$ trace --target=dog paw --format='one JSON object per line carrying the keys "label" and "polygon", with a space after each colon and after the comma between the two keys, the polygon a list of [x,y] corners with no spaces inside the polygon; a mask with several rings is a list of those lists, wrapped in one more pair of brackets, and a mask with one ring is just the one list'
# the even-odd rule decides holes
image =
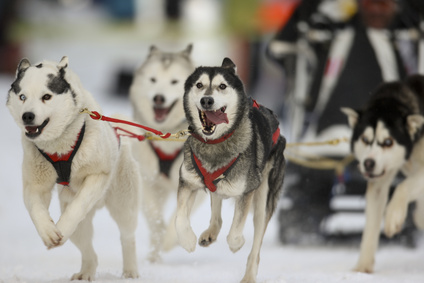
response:
{"label": "dog paw", "polygon": [[87,272],[78,272],[80,273],[75,273],[71,278],[71,280],[78,280],[93,281],[95,278],[95,273]]}
{"label": "dog paw", "polygon": [[56,226],[52,220],[51,221],[39,229],[39,234],[43,241],[46,247],[49,249],[56,247],[60,245],[63,238],[63,236],[61,232]]}
{"label": "dog paw", "polygon": [[373,273],[373,267],[368,265],[359,265],[359,264],[352,270],[355,272],[367,273],[369,274]]}
{"label": "dog paw", "polygon": [[139,274],[137,270],[124,270],[122,276],[123,278],[127,278],[134,279],[139,278]]}
{"label": "dog paw", "polygon": [[190,253],[194,251],[196,246],[196,241],[197,239],[193,231],[191,229],[182,234],[180,233],[178,233],[178,239],[180,246],[182,246],[186,251],[190,252]]}
{"label": "dog paw", "polygon": [[245,240],[243,235],[233,236],[228,235],[227,238],[227,242],[231,251],[234,253],[236,252],[244,245],[245,241]]}
{"label": "dog paw", "polygon": [[384,228],[385,235],[390,238],[401,231],[402,228],[406,218],[407,212],[407,208],[403,208],[402,206],[396,205],[390,205],[389,203],[386,214]]}
{"label": "dog paw", "polygon": [[157,251],[151,251],[147,257],[147,260],[151,263],[155,264],[156,263],[161,263],[162,261],[162,259],[160,255]]}
{"label": "dog paw", "polygon": [[208,229],[202,233],[200,237],[198,242],[200,246],[204,247],[208,247],[211,244],[216,241],[218,235],[209,229]]}

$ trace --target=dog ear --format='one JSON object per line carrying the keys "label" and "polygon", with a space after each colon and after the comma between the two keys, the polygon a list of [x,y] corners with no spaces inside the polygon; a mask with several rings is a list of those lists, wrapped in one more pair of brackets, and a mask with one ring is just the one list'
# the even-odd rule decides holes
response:
{"label": "dog ear", "polygon": [[151,45],[150,48],[148,56],[149,57],[160,52],[159,47],[158,49],[155,45]]}
{"label": "dog ear", "polygon": [[236,74],[236,66],[233,62],[232,60],[227,57],[226,56],[223,60],[222,65],[223,68],[229,68],[233,69]]}
{"label": "dog ear", "polygon": [[24,58],[19,62],[17,72],[22,71],[30,67],[31,65],[30,61],[26,58]]}
{"label": "dog ear", "polygon": [[63,56],[61,60],[57,66],[60,69],[66,69],[68,67],[68,63],[69,61],[67,56]]}
{"label": "dog ear", "polygon": [[193,48],[193,44],[191,42],[186,48],[186,49],[181,52],[182,54],[183,55],[189,57],[191,53]]}
{"label": "dog ear", "polygon": [[351,128],[354,128],[356,125],[358,121],[359,116],[359,112],[347,107],[342,107],[341,110],[347,117],[348,119],[348,123]]}
{"label": "dog ear", "polygon": [[420,130],[424,123],[424,118],[422,115],[416,114],[411,115],[407,116],[407,125],[408,131],[412,139],[414,139],[415,136],[418,131]]}

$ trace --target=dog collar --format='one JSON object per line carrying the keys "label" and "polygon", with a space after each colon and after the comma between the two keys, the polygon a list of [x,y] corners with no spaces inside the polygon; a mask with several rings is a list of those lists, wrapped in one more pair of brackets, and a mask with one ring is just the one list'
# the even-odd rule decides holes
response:
{"label": "dog collar", "polygon": [[204,139],[199,135],[195,133],[191,133],[191,137],[192,136],[198,140],[204,143],[209,144],[215,144],[220,143],[226,140],[232,136],[234,132],[234,131],[231,132],[225,135],[218,139],[210,140],[206,140]]}
{"label": "dog collar", "polygon": [[175,160],[182,152],[182,148],[176,150],[174,153],[168,154],[164,152],[158,147],[156,147],[153,143],[149,141],[149,143],[152,148],[157,156],[159,160],[159,166],[160,172],[164,174],[167,177],[169,177],[169,173],[172,166]]}
{"label": "dog collar", "polygon": [[83,139],[85,131],[85,122],[78,135],[75,143],[71,150],[67,154],[61,155],[56,154],[58,153],[51,154],[43,151],[37,147],[39,151],[53,166],[58,176],[56,183],[61,185],[68,186],[70,181],[71,170],[72,160],[79,148]]}
{"label": "dog collar", "polygon": [[[231,168],[238,159],[239,155],[238,155],[226,165],[211,173],[206,170],[203,166],[201,162],[193,152],[192,154],[192,160],[194,160],[193,164],[198,174],[202,176],[203,178],[204,183],[208,189],[212,192],[214,192],[217,190],[216,185],[223,177],[225,177],[225,172]],[[220,176],[223,175],[221,179]]]}

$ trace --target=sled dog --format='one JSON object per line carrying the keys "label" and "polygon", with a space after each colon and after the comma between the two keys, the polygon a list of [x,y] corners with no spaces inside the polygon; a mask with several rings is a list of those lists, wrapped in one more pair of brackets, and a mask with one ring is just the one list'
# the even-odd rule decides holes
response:
{"label": "sled dog", "polygon": [[[132,158],[130,145],[124,141],[120,142],[109,124],[92,120],[89,115],[79,113],[82,108],[101,111],[91,94],[85,90],[76,74],[72,72],[68,66],[68,59],[65,55],[59,63],[44,61],[32,66],[27,59],[22,59],[18,66],[15,80],[12,84],[7,97],[7,107],[22,132],[22,143],[24,154],[22,169],[24,202],[37,231],[47,248],[53,248],[62,245],[69,239],[81,250],[82,259],[81,270],[72,276],[72,279],[93,280],[98,263],[92,242],[93,234],[92,220],[96,209],[105,205],[120,229],[123,258],[123,278],[138,278],[135,244],[135,232],[137,223],[139,179],[136,161]],[[54,185],[57,184],[61,210],[61,215],[57,223],[52,219],[48,210]]]}
{"label": "sled dog", "polygon": [[208,246],[216,240],[221,228],[221,208],[222,200],[231,197],[235,199],[235,206],[233,222],[227,238],[228,247],[235,253],[244,245],[243,229],[250,206],[253,202],[254,216],[254,237],[252,249],[248,258],[245,274],[241,282],[255,282],[258,269],[260,249],[267,225],[274,211],[283,180],[285,162],[284,158],[285,138],[279,134],[278,121],[272,112],[246,96],[242,82],[236,73],[236,66],[229,58],[225,58],[221,67],[198,67],[185,83],[184,108],[191,134],[184,146],[184,160],[181,167],[177,198],[176,229],[180,245],[189,252],[194,252],[196,244],[196,237],[191,227],[189,217],[194,197],[199,189],[210,191],[211,203],[211,218],[209,228],[201,234],[198,242],[200,246]]}
{"label": "sled dog", "polygon": [[[347,115],[349,124],[353,129],[351,141],[351,148],[358,162],[358,167],[363,176],[367,179],[366,204],[366,222],[360,247],[360,257],[354,270],[369,273],[373,272],[375,253],[377,249],[379,240],[381,223],[384,215],[384,232],[389,238],[401,231],[407,215],[408,204],[416,200],[416,207],[413,217],[415,223],[418,228],[424,228],[424,176],[422,172],[424,168],[424,141],[423,136],[424,112],[424,76],[416,75],[408,77],[404,82],[397,81],[385,83],[379,86],[364,109],[359,111],[348,108],[341,109]],[[389,188],[394,178],[400,170],[406,177],[395,189],[392,198],[388,202]]]}
{"label": "sled dog", "polygon": [[[184,51],[172,53],[162,51],[155,46],[151,46],[149,54],[141,66],[135,71],[133,83],[130,88],[130,98],[133,108],[133,118],[136,122],[159,130],[165,133],[174,133],[187,128],[183,105],[184,82],[194,70],[194,65],[191,58],[192,45],[190,43]],[[148,141],[138,142],[133,145],[133,150],[140,167],[140,173],[142,177],[141,208],[146,219],[150,232],[150,245],[151,249],[148,258],[152,263],[160,260],[160,251],[169,250],[176,245],[177,241],[175,229],[175,212],[171,217],[171,221],[165,221],[165,208],[170,195],[174,194],[175,198],[178,185],[179,171],[183,158],[182,149],[183,141]]]}

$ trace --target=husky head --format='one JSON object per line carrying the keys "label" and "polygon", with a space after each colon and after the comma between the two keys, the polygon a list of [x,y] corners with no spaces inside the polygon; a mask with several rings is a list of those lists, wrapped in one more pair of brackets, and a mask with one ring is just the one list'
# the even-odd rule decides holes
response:
{"label": "husky head", "polygon": [[184,83],[187,78],[194,70],[194,65],[190,56],[192,49],[191,43],[185,50],[175,53],[168,53],[160,51],[157,47],[151,46],[150,52],[144,63],[136,70],[133,83],[130,88],[130,97],[136,118],[150,126],[161,128],[172,128],[178,126],[184,119],[183,104],[182,99],[184,92]]}
{"label": "husky head", "polygon": [[75,89],[68,83],[74,78],[68,69],[68,59],[65,55],[59,63],[45,61],[32,66],[28,59],[22,59],[19,64],[16,73],[16,77],[9,90],[6,104],[15,121],[21,129],[25,137],[32,141],[48,141],[60,137],[67,127],[79,112],[80,106],[78,104]]}
{"label": "husky head", "polygon": [[414,143],[420,136],[422,127],[424,123],[424,117],[420,114],[417,97],[411,87],[400,82],[393,82],[383,84],[378,88],[372,97],[367,107],[363,111],[358,111],[348,108],[342,108],[342,111],[347,115],[349,124],[353,130],[351,142],[351,149],[357,159],[359,170],[367,180],[376,180],[391,172],[397,172],[408,159],[412,151]]}
{"label": "husky head", "polygon": [[195,71],[187,80],[185,84],[184,104],[184,108],[189,125],[191,129],[206,140],[212,140],[217,139],[235,129],[242,120],[242,116],[246,114],[248,102],[242,82],[236,73],[236,66],[229,58],[225,58],[221,67],[199,67]]}

